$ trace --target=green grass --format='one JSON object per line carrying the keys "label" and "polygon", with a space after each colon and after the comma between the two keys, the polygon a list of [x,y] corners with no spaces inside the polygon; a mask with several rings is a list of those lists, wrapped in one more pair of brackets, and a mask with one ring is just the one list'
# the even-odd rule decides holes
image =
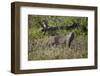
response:
{"label": "green grass", "polygon": [[67,45],[60,45],[54,46],[56,45],[50,46],[47,45],[48,39],[49,38],[36,39],[38,40],[34,41],[34,46],[33,44],[32,48],[33,46],[32,51],[31,50],[28,54],[28,59],[31,60],[44,60],[59,59],[68,59],[83,58],[87,58],[87,53],[88,55],[87,50],[87,37],[84,37],[80,36],[75,39],[74,40],[72,43],[71,47],[69,48],[65,46]]}
{"label": "green grass", "polygon": [[[88,36],[86,31],[82,31],[82,29],[80,29],[87,26],[87,20],[89,20],[85,17],[69,17],[65,16],[67,17],[53,16],[41,16],[33,15],[29,15],[28,18],[28,27],[29,25],[28,32],[28,46],[32,48],[27,50],[29,50],[28,55],[28,60],[45,60],[60,59],[71,59],[86,58],[88,57],[88,52],[87,48],[88,43],[87,38],[88,40],[87,36]],[[61,35],[65,35],[69,32],[71,32],[71,31],[75,32],[75,37],[72,43],[70,48],[65,45],[66,44],[61,44],[56,46],[54,45],[50,46],[48,45],[49,39],[49,38],[51,35],[51,33],[57,33]],[[76,22],[78,21],[81,25],[81,28],[72,30],[61,30],[48,32],[44,35],[42,31],[41,32],[41,27],[39,23],[39,22],[43,20],[46,19],[48,20],[48,24],[54,26],[63,26],[68,25],[73,23],[73,21]]]}

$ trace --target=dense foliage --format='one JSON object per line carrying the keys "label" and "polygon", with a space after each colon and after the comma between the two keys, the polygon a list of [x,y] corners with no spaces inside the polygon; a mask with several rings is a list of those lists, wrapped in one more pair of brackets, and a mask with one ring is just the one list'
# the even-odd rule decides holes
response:
{"label": "dense foliage", "polygon": [[65,34],[69,31],[75,31],[77,35],[83,34],[87,34],[87,31],[83,29],[86,29],[87,28],[87,24],[88,18],[86,17],[78,17],[64,16],[45,16],[33,15],[29,15],[28,19],[29,17],[29,24],[28,22],[29,28],[29,35],[31,35],[35,38],[38,38],[43,37],[43,32],[41,30],[42,26],[41,28],[40,22],[44,21],[42,20],[47,20],[48,21],[48,25],[51,26],[69,26],[73,24],[75,21],[75,23],[79,23],[80,24],[80,28],[71,30],[58,30],[46,32],[48,33],[45,35],[51,35],[51,33],[56,33]]}

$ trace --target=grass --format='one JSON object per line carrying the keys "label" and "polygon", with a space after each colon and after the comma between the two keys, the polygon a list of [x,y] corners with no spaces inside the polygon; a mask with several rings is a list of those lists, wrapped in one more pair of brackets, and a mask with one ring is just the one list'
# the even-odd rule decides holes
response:
{"label": "grass", "polygon": [[[28,60],[45,60],[62,59],[70,59],[87,58],[88,56],[88,50],[87,45],[88,45],[87,41],[88,37],[87,31],[84,31],[84,28],[87,27],[88,22],[88,18],[86,17],[73,17],[65,16],[67,17],[61,16],[47,16],[33,15],[29,15],[28,18],[28,27],[29,25],[28,30]],[[71,32],[72,30],[75,34],[75,36],[74,40],[73,40],[70,48],[68,47],[64,44],[56,45],[58,46],[54,45],[50,46],[49,43],[49,37],[54,33],[59,33],[60,35],[64,35],[64,36],[69,32]],[[70,25],[74,22],[79,22],[81,26],[80,27],[79,29],[70,30],[66,30],[50,31],[48,32],[44,35],[42,31],[41,30],[41,24],[40,26],[39,22],[46,19],[48,20],[48,24],[52,26],[65,26]]]}
{"label": "grass", "polygon": [[48,39],[48,38],[37,39],[37,40],[32,43],[34,43],[32,47],[34,47],[31,49],[33,50],[29,52],[28,55],[28,59],[31,60],[44,60],[59,59],[68,59],[83,58],[87,58],[87,53],[88,55],[87,50],[87,40],[86,42],[87,38],[87,37],[80,36],[75,39],[74,40],[72,43],[70,48],[66,47],[66,45],[56,45],[58,46],[53,45],[51,46],[47,45]]}

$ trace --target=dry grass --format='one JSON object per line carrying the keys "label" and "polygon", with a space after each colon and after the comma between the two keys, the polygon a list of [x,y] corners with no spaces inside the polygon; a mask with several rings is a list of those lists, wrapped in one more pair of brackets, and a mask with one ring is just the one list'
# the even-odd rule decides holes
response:
{"label": "dry grass", "polygon": [[77,58],[75,59],[80,58],[87,58],[88,54],[87,51],[88,53],[87,48],[87,37],[85,36],[79,36],[75,38],[72,43],[70,48],[66,47],[66,45],[65,44],[61,44],[56,46],[56,45],[49,46],[48,43],[48,37],[46,37],[39,39],[32,40],[32,41],[28,43],[33,45],[31,45],[31,49],[28,53],[28,60],[45,60],[60,59],[73,59]]}

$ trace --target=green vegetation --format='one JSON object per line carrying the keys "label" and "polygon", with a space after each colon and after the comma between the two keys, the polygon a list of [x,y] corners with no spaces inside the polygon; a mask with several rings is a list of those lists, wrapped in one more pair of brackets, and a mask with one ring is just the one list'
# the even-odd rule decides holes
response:
{"label": "green vegetation", "polygon": [[[29,49],[27,50],[29,50],[28,55],[28,60],[42,60],[59,59],[66,59],[83,58],[87,58],[87,51],[88,53],[87,48],[87,31],[83,29],[87,28],[88,22],[88,18],[86,17],[79,17],[63,16],[49,16],[33,15],[29,15],[28,18],[28,42],[29,40],[28,45]],[[47,45],[49,41],[49,37],[53,34],[57,34],[65,36],[66,35],[70,32],[72,31],[75,32],[75,37],[72,43],[70,48],[69,48],[64,45],[59,45],[57,46],[53,45],[51,46]],[[44,34],[41,30],[42,28],[39,22],[43,22],[41,21],[46,20],[48,21],[48,25],[51,26],[68,26],[73,24],[73,22],[80,23],[80,27],[72,30],[60,30],[50,31],[46,32],[45,36]]]}

